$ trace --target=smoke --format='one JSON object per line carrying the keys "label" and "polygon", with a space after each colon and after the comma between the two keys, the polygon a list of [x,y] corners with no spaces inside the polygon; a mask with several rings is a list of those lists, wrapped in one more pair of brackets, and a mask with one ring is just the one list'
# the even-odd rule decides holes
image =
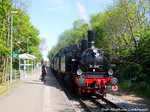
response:
{"label": "smoke", "polygon": [[78,0],[77,3],[78,8],[81,14],[82,18],[88,25],[90,30],[92,30],[91,24],[90,21],[91,23],[91,18],[90,18],[88,13],[87,12],[85,8],[82,4],[80,0]]}

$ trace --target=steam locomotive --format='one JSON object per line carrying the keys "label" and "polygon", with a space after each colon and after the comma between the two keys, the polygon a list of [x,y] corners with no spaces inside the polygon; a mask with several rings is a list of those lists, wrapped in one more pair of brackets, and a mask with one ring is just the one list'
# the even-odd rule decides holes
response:
{"label": "steam locomotive", "polygon": [[115,85],[116,85],[118,81],[117,78],[113,77],[113,70],[111,65],[108,60],[104,54],[103,50],[95,47],[95,41],[96,33],[97,32],[89,30],[91,31],[88,31],[88,40],[82,40],[81,43],[78,43],[70,45],[60,49],[58,53],[52,58],[51,63],[51,67],[53,71],[57,72],[57,77],[62,80],[63,80],[69,89],[69,90],[73,91],[75,90],[80,97],[83,93],[98,93],[102,95],[102,96],[106,95],[107,91],[107,88],[108,84]]}

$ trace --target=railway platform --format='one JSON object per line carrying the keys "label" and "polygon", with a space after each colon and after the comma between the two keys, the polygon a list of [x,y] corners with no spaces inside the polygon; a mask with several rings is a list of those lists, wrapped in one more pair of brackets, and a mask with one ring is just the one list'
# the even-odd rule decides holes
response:
{"label": "railway platform", "polygon": [[21,81],[21,83],[20,83],[1,96],[0,97],[0,112],[75,112],[68,98],[67,97],[53,74],[49,68],[48,70],[48,74],[46,77],[46,82],[44,83],[39,80],[41,74],[41,70],[39,69],[37,69],[33,76],[28,76]]}

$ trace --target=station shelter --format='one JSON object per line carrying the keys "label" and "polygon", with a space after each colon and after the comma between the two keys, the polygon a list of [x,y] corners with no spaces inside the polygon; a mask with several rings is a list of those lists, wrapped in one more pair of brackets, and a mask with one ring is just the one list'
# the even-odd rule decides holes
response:
{"label": "station shelter", "polygon": [[22,79],[28,75],[33,75],[34,69],[34,60],[37,58],[35,56],[27,53],[22,53],[24,54],[20,54],[19,57],[19,65],[20,79]]}

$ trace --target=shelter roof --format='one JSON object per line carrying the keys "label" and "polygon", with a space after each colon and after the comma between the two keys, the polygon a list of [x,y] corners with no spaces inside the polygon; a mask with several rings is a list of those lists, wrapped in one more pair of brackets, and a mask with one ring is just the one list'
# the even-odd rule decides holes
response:
{"label": "shelter roof", "polygon": [[33,55],[26,53],[22,53],[24,54],[20,54],[19,57],[21,59],[29,59],[33,60],[37,58]]}

